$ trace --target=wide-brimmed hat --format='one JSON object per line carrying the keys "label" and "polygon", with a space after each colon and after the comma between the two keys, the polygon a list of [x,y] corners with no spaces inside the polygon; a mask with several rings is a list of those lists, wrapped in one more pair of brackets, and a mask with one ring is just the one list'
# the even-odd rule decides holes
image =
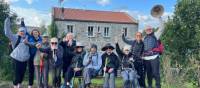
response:
{"label": "wide-brimmed hat", "polygon": [[76,45],[76,49],[78,47],[82,47],[83,49],[84,45],[80,42],[77,42]]}
{"label": "wide-brimmed hat", "polygon": [[102,51],[106,51],[108,49],[113,49],[111,50],[116,49],[110,44],[112,43],[107,43],[102,49]]}

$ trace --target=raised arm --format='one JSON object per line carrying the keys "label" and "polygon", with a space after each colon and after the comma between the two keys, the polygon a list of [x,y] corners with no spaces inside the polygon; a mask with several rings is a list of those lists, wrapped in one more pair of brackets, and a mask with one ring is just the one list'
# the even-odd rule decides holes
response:
{"label": "raised arm", "polygon": [[163,34],[164,30],[164,22],[160,16],[159,20],[160,26],[159,28],[155,33],[156,38],[159,39],[162,34]]}
{"label": "raised arm", "polygon": [[121,57],[123,56],[123,53],[121,49],[120,48],[118,43],[116,43],[116,50],[117,54]]}
{"label": "raised arm", "polygon": [[14,34],[13,33],[11,30],[11,22],[9,17],[7,17],[4,22],[4,29],[5,35],[11,40],[9,41],[13,41],[12,42],[17,40],[17,36]]}
{"label": "raised arm", "polygon": [[130,40],[126,39],[124,34],[122,34],[122,39],[126,44],[131,45],[132,45],[133,41],[134,40]]}

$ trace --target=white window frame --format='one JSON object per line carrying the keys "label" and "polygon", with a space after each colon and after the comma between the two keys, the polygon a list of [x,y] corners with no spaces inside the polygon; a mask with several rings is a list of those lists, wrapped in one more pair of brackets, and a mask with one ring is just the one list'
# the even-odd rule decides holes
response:
{"label": "white window frame", "polygon": [[110,27],[104,27],[103,34],[104,37],[110,37],[110,30],[111,32]]}
{"label": "white window frame", "polygon": [[[90,37],[94,37],[95,36],[94,31],[94,26],[87,26],[87,36]],[[92,29],[92,34],[90,36],[89,29],[91,31]]]}
{"label": "white window frame", "polygon": [[[76,26],[72,25],[68,24],[70,25],[67,25],[67,32],[70,33],[68,32],[75,33],[74,28]],[[70,29],[70,27],[71,27],[71,28]]]}
{"label": "white window frame", "polygon": [[123,27],[122,31],[123,30],[126,38],[127,35],[128,37],[128,27]]}

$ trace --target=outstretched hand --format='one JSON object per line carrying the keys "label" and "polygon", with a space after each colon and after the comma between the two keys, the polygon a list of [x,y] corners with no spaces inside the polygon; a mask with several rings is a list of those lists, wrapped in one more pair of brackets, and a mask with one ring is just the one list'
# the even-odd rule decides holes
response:
{"label": "outstretched hand", "polygon": [[115,43],[118,43],[118,39],[119,38],[115,37]]}

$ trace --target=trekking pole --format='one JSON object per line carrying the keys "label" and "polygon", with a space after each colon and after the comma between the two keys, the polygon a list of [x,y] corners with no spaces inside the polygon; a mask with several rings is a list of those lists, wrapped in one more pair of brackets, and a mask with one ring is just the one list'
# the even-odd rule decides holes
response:
{"label": "trekking pole", "polygon": [[[108,59],[106,56],[105,67],[104,65],[105,69],[107,67]],[[103,77],[105,77],[106,72],[107,71],[103,69],[104,71]]]}
{"label": "trekking pole", "polygon": [[[76,72],[75,70],[73,76],[71,83],[72,81],[72,85],[71,88],[74,88],[74,83]],[[78,61],[75,66],[76,69],[78,66]]]}

